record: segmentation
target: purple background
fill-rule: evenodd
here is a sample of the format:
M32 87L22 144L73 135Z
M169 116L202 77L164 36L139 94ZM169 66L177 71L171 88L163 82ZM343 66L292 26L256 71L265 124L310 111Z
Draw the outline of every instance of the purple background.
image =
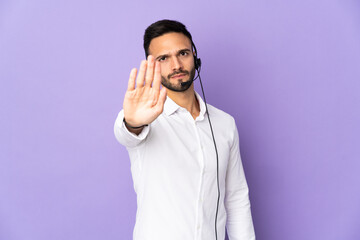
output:
M288 1L273 0L255 1L141 1L91 1L1 0L0 5L0 110L0 240L65 240L131 239L136 210L136 201L126 149L116 142L113 132L113 125L117 114L121 109L130 69L138 66L143 57L142 40L144 30L150 23L163 18L177 19L185 23L192 34L203 63L202 76L208 102L234 116L239 130L243 162L249 187L255 229L258 240L360 240L360 126L360 3L354 0Z

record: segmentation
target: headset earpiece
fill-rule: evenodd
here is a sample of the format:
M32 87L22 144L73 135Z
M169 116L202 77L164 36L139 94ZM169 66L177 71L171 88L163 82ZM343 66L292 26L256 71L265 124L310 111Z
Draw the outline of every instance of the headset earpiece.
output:
M194 56L195 69L198 70L199 70L199 69L201 66L201 59L199 58L196 57L198 56Z
M194 51L194 62L195 68L198 72L201 66L201 59L197 57L197 50L195 45L192 41L191 39L193 49Z

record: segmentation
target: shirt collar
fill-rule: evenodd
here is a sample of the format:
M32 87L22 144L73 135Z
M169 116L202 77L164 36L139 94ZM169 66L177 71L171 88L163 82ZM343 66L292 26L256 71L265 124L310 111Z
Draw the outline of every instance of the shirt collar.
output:
M164 105L164 113L169 116L181 108L183 108L174 102L168 95ZM198 101L199 101L200 109L200 113L198 117L197 118L199 121L203 119L206 111L206 107L204 102L198 93L195 90L195 95Z

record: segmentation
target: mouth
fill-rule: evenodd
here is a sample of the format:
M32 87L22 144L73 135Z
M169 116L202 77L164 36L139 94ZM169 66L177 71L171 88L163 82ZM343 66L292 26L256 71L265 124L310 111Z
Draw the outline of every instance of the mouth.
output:
M177 79L182 78L186 76L186 74L177 74L171 77L172 78Z

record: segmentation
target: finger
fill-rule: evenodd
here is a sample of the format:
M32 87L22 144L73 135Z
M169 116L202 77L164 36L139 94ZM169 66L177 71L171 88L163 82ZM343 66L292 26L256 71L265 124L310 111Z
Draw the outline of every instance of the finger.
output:
M154 77L153 88L157 91L161 90L160 89L161 79L161 70L160 63L158 62L156 62L155 67L155 72Z
M165 87L163 87L160 91L160 95L158 101L156 105L157 110L160 112L164 111L163 110L164 104L166 100L167 92Z
M135 82L137 70L136 68L133 68L130 73L130 75L128 83L128 91L130 91L135 89Z
M145 85L150 87L153 80L154 74L154 65L155 65L154 61L154 57L151 55L149 55L147 60L148 64L146 74L145 81Z
M143 87L144 83L144 79L147 66L147 61L145 60L144 59L141 63L139 72L136 80L137 88L139 87Z

